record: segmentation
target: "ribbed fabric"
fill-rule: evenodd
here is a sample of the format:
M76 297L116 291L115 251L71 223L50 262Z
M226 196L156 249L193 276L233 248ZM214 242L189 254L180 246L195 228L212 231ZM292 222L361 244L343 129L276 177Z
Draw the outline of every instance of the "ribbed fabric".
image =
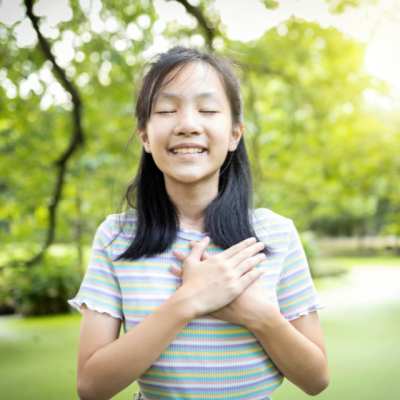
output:
M283 378L253 334L245 327L229 323L207 314L193 319L146 372L137 380L144 399L190 399L265 400L282 383ZM95 237L90 263L78 294L69 304L81 311L83 302L90 309L119 318L124 322L125 333L133 328L174 293L181 280L172 274L169 269L171 263L181 264L171 252L178 248L185 252L190 252L189 240L202 240L204 233L180 229L172 246L163 254L147 259L143 258L135 261L114 261L130 244L136 229L136 212L131 210L123 215L111 215L100 226ZM302 245L292 221L265 209L257 209L251 216L256 235L273 251L258 267L267 266L267 272L260 277L266 294L287 320L294 319L325 306L318 297L313 284ZM207 250L210 255L223 251L211 242ZM124 219L126 223L122 231L120 221Z

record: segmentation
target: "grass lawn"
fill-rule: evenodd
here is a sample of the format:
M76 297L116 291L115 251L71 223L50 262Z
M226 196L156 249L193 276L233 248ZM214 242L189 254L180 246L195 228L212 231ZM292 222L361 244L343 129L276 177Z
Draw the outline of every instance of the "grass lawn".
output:
M393 400L400 399L400 301L387 303L368 308L356 308L344 310L331 310L327 308L319 312L327 347L331 378L331 382L328 388L316 398L323 400L371 400L384 399ZM273 400L301 400L310 398L286 379L283 384L273 395Z
M1 317L0 322L0 398L6 400L20 400L24 399L37 400L71 400L78 399L76 392L76 363L80 321L81 315L62 315L54 316L23 319L12 317ZM136 390L136 384L134 384L113 398L120 400L132 400L133 394Z
M395 400L400 398L400 300L377 304L371 307L345 308L327 308L319 312L327 345L331 376L331 383L328 389L317 397L323 400L375 400L380 399ZM60 316L23 319L15 316L0 318L0 398L6 400L65 400L78 399L75 388L76 384L76 357L79 331L80 315L64 315ZM273 396L273 400L300 400L310 398L286 380ZM133 385L113 398L121 400L131 400L137 386ZM369 261L358 259L350 259L351 266L366 266ZM375 259L375 265L390 266ZM388 262L394 266L393 261Z
M379 266L386 267L400 267L400 257L381 257L377 258L373 257L335 257L334 260L338 263L348 268L359 267L366 267L370 266L375 267Z

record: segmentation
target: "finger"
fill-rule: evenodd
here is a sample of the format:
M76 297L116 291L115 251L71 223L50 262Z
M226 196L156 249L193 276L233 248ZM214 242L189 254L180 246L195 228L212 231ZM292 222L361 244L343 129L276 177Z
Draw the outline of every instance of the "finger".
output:
M201 257L201 261L205 261L205 260L209 259L210 256L209 255L206 251L207 250L205 250L202 255ZM193 247L196 243L195 241L190 241L189 245L192 249Z
M256 255L245 260L240 263L234 270L238 275L239 277L243 275L244 274L249 273L249 271L265 260L266 256L262 253L257 255Z
M252 257L256 254L258 253L265 248L265 244L262 242L258 242L242 250L228 260L235 266L235 267L245 260Z
M204 251L208 245L210 241L210 238L206 236L200 241L195 243L189 255L189 257L199 260L200 260L202 255Z
M256 280L262 275L266 272L266 268L254 268L242 276L239 280L239 284L240 284L243 291Z
M233 246L219 254L219 257L225 260L229 259L235 255L239 252L256 243L256 239L254 237L245 240Z
M175 264L171 264L170 267L171 272L176 276L180 278L183 276L183 269L179 267L179 266Z
M186 258L187 258L189 254L187 253L185 253L178 249L177 249L172 252L173 254L179 261L184 262Z

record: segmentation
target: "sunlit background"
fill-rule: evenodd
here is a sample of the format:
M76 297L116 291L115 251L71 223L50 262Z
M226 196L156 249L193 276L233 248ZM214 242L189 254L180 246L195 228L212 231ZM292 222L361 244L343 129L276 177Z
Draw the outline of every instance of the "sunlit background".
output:
M65 300L74 297L85 271L95 230L108 214L116 213L127 184L135 174L140 148L137 139L126 145L135 129L134 110L140 74L145 62L176 44L200 46L207 45L236 59L245 103L245 138L253 168L256 207L266 207L293 220L300 232L317 288L328 307L319 312L327 343L332 383L318 398L329 400L368 400L400 398L400 188L400 0L188 0L135 0L33 0L32 14L28 13L30 0L2 0L0 8L0 397L9 400L28 398L34 400L75 399L76 361L80 316L71 312ZM308 397L287 380L273 395L274 400L303 399ZM114 398L131 399L136 388L135 383Z

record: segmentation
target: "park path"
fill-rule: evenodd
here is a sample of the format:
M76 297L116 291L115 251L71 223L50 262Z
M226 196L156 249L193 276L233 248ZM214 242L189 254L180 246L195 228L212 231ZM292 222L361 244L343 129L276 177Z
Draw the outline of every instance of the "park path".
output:
M346 308L361 307L389 301L400 301L400 267L376 266L372 267L355 267L346 275L341 284L336 285L331 289L318 291L321 300L327 304L327 312ZM11 316L2 316L0 319L0 332L3 336L8 331L3 328L11 321L20 319L20 315L13 315Z
M344 283L329 290L319 292L321 299L328 304L329 308L347 308L371 305L387 301L400 300L400 267L378 267L357 267L352 270Z

